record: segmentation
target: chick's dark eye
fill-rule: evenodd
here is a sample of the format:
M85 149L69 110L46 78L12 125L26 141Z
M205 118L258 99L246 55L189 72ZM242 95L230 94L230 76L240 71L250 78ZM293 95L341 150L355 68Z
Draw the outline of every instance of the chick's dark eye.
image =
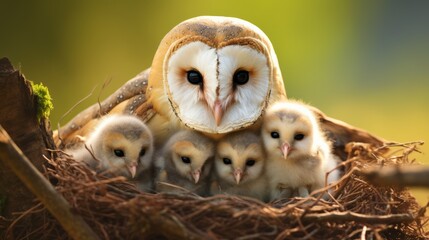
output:
M273 131L272 133L271 131L271 137L274 138L279 138L280 136L278 132Z
M185 164L187 164L191 163L191 159L188 157L182 156L181 159Z
M235 72L233 77L233 81L235 84L242 85L246 84L249 80L249 72L244 70L240 70L236 72Z
M120 149L114 149L114 152L115 156L120 157L124 157L125 155L124 151Z
M295 140L299 141L303 139L304 139L305 135L300 133L298 135L297 133L294 137Z
M195 70L191 70L187 72L187 78L188 82L194 85L201 85L203 82L203 78L200 72L199 72Z
M140 157L141 155L141 157L145 155L146 151L146 149L144 148L142 148L139 154Z
M223 163L226 165L228 165L232 163L231 159L227 158L223 158Z
M255 160L251 159L250 159L246 161L246 165L249 166L253 166L255 164Z

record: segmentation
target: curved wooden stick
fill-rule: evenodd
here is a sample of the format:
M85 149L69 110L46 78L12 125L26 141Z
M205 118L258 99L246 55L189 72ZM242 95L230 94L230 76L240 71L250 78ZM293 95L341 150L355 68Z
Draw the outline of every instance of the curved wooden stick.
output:
M59 194L49 182L30 162L9 136L2 126L0 124L0 159L5 165L9 166L18 177L43 204L49 211L59 222L62 226L73 239L100 239L93 231L80 216L73 213L71 208L67 201Z
M415 165L408 166L403 166L387 167L367 170L359 173L363 176L369 181L375 185L382 186L393 186L406 187L404 186L413 187L422 187L429 188L429 166Z
M411 222L415 219L411 214L400 214L378 215L370 215L362 214L351 212L326 212L328 213L310 214L304 215L301 219L302 221L311 222L334 222L343 223L349 221L358 222L368 224L393 224Z

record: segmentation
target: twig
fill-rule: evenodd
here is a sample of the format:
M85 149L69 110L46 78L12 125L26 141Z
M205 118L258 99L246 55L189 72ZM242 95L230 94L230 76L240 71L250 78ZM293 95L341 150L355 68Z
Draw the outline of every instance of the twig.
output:
M63 119L65 117L74 109L84 101L88 99L93 93L97 86L94 86L90 93L88 95L81 99L75 104L67 111L62 115L58 122L58 139L62 142L61 134L60 129L61 131L60 124L60 123Z
M351 212L347 211L348 212L334 212L315 214L308 214L302 217L301 220L307 222L334 222L343 223L347 221L351 221L363 223L368 224L387 224L404 223L413 221L414 217L410 214L400 214L378 215L368 215Z
M366 240L366 238L367 226L365 225L362 230L361 235L361 240Z
M376 185L381 186L403 186L424 187L429 188L429 167L425 166L414 165L410 166L392 167L387 167L380 169L373 169L360 172L358 173L365 177L369 181Z
M45 206L50 212L54 216L73 239L99 239L98 237L80 216L72 213L71 208L67 201L59 194L55 190L53 186L49 182L30 162L9 136L2 126L0 126L0 161L9 166L13 171L30 190Z
M103 114L104 115L101 111L102 111L102 105L100 101L100 97L102 92L110 83L112 79L113 78L109 78L104 81L102 86L100 90L97 98L97 102L99 107L99 116L100 118Z

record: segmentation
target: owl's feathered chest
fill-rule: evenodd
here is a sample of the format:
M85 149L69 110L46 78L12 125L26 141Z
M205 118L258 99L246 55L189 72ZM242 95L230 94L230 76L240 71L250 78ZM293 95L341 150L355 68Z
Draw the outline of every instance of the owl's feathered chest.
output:
M235 195L239 195L252 197L263 200L265 199L268 193L268 185L267 179L263 176L261 176L256 179L251 180L243 183L237 184L221 180L218 181L218 191L222 193L226 193Z
M294 159L294 161L290 161L283 159L272 159L267 162L267 175L271 183L278 183L285 184L291 187L296 187L314 184L315 183L324 182L324 168L320 156L304 155L306 156L300 156L300 159Z

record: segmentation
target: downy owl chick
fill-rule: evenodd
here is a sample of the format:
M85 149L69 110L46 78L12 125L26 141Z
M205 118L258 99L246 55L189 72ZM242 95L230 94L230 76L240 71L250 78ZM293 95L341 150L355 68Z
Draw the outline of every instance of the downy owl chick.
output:
M109 115L100 119L97 125L90 135L85 139L83 144L73 149L65 150L77 160L85 162L92 168L100 172L106 171L115 175L123 176L129 179L133 179L137 176L148 181L152 176L151 171L153 151L154 151L152 134L148 127L137 117L129 115ZM151 176L138 176L143 174ZM150 183L141 183L145 185Z
M165 145L162 151L162 156L157 160L156 165L159 169L159 173L157 187L157 191L162 192L184 192L179 188L164 184L163 182L175 185L188 190L202 196L208 195L209 186L210 182L209 178L213 160L215 147L214 142L210 139L198 132L189 130L182 130L172 136Z
M282 101L276 103L268 109L264 117L261 132L268 158L267 165L267 176L269 176L270 192L270 196L271 200L283 197L293 197L296 190L299 197L307 197L312 191L325 187L325 174L336 167L338 159L331 153L331 145L320 128L317 119L307 105L296 101ZM339 171L333 171L328 178L328 184L338 179Z
M262 140L259 135L249 130L242 131L230 134L221 139L217 145L217 151L215 161L214 181L211 187L212 194L226 193L228 194L241 195L256 198L266 202L268 193L267 189L268 185L265 173L265 155Z

